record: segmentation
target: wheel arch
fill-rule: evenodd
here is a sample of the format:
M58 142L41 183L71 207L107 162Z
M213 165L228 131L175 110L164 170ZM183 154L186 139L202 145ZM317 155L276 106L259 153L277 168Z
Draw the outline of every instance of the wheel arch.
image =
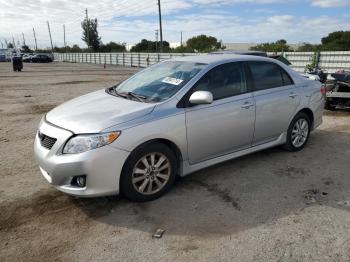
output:
M134 148L129 155L129 156L126 160L123 165L122 172L124 171L124 168L126 164L130 157L135 151L154 143L158 143L166 145L171 150L173 151L176 157L177 161L177 171L176 175L179 176L181 176L183 167L183 156L181 151L178 145L172 141L168 139L164 138L156 138L143 142L139 145Z
M300 112L299 110L297 114L300 113L305 113L309 118L311 122L311 126L313 130L314 120L314 115L313 111L309 108L304 108L300 110Z

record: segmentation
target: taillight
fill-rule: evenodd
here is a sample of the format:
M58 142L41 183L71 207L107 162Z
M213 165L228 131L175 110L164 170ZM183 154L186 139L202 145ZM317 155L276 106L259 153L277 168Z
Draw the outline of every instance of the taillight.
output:
M325 85L322 85L320 89L320 91L322 95L326 95L327 90Z

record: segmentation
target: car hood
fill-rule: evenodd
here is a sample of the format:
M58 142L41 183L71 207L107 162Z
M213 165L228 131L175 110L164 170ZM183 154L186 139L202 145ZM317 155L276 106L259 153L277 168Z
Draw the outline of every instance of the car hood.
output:
M50 111L46 116L47 121L53 124L76 133L97 133L106 128L136 119L152 112L155 106L154 104L140 102L117 97L106 93L105 90L101 90L84 95L64 103Z

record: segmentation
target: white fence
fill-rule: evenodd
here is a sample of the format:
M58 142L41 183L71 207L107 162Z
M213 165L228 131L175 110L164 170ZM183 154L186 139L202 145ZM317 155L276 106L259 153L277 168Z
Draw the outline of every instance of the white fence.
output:
M198 55L198 53L54 53L54 57L56 61L82 63L105 64L126 66L133 67L146 67L163 60L170 59L174 57L185 56ZM350 70L350 51L336 51L332 52L320 52L316 59L316 63L319 68L326 70L330 73L340 69ZM314 52L286 52L282 55L292 63L291 67L300 72L304 72L306 65L311 64L314 58Z
M147 67L158 62L176 57L188 56L197 55L194 53L54 53L54 57L55 61L70 62L82 63L105 64L126 66L133 67Z

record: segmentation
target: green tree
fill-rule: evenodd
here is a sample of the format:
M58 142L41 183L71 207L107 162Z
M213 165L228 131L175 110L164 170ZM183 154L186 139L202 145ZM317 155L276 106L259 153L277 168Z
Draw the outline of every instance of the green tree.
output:
M23 45L21 48L21 51L24 53L31 53L34 51L30 49L27 45Z
M83 31L83 33L82 40L87 44L88 48L92 48L94 51L98 51L99 48L101 43L101 39L99 36L97 28L98 27L98 23L96 18L94 19L84 19L84 20L81 24Z
M203 35L199 35L191 38L187 40L186 45L189 51L190 50L197 52L207 52L214 51L220 49L224 49L220 40L219 42L215 37Z
M70 48L70 52L82 52L82 49L76 44L75 43L72 47L68 47Z
M321 46L316 44L312 44L304 42L301 46L298 47L297 51L304 52L312 52L317 51L321 49Z
M292 51L291 47L288 45L286 40L282 39L280 40L275 41L277 42L268 42L260 44L257 45L250 48L250 50L268 52L285 52Z
M175 48L173 48L172 47L171 52L178 53L190 53L195 51L193 49L186 46L179 46Z
M349 51L350 49L350 31L337 31L329 34L321 40L322 44L322 48L323 50L334 51Z
M124 43L121 44L117 43L110 41L112 42L110 42L106 44L101 44L99 50L101 52L125 52L126 50L126 44Z
M141 41L132 47L130 51L133 52L159 52L160 42L147 40L146 39L142 39ZM170 46L169 42L165 41L163 41L163 52L167 52L170 50Z

